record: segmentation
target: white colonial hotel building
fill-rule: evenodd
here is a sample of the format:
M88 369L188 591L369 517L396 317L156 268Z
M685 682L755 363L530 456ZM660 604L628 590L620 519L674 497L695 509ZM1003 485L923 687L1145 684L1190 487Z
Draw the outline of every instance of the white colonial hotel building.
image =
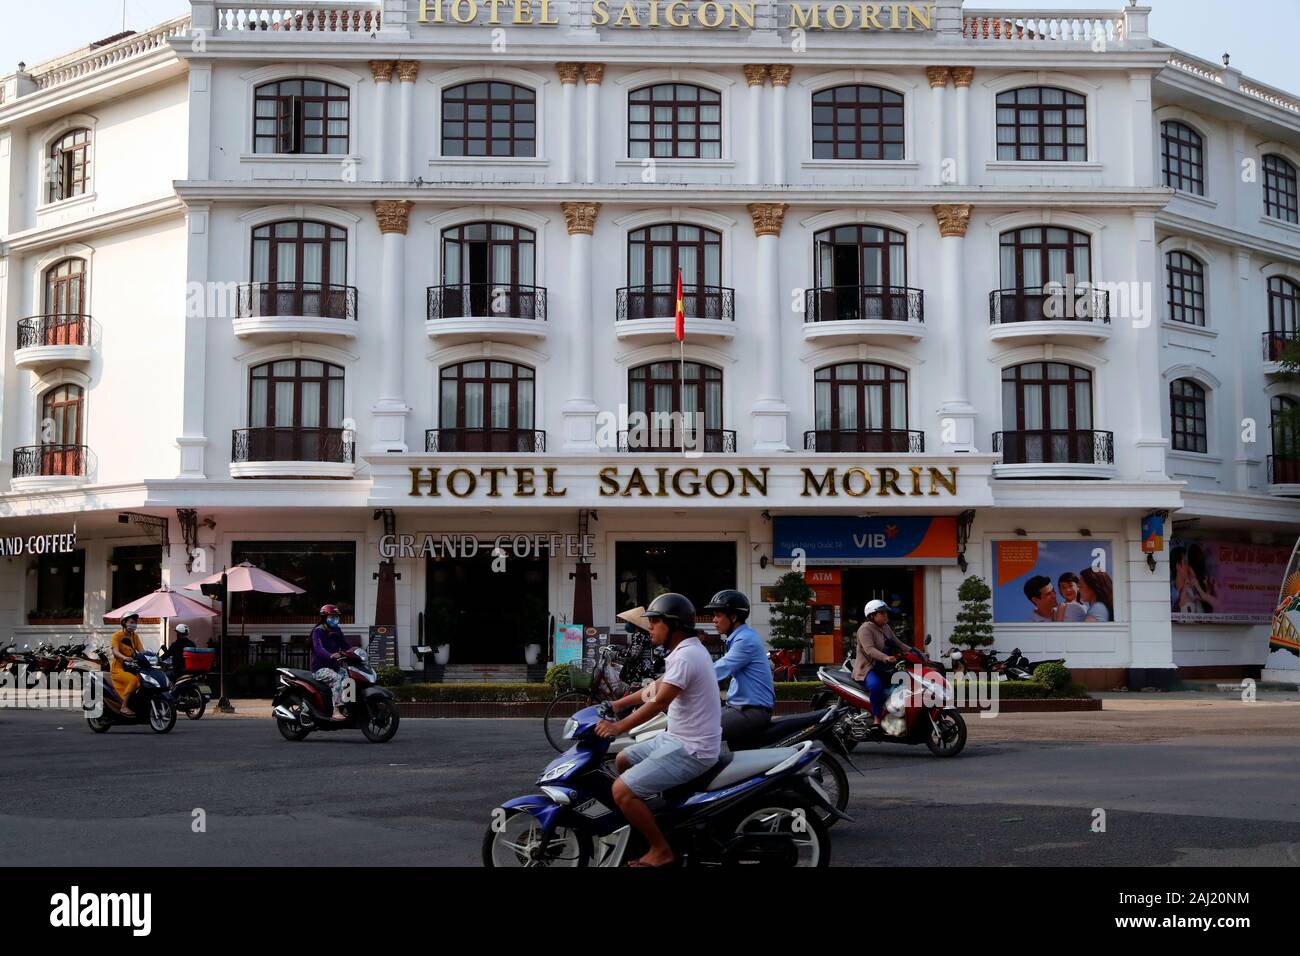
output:
M542 641L548 615L600 626L666 587L698 599L735 585L759 601L801 546L816 577L821 661L872 595L895 602L909 631L946 648L966 573L1011 589L996 600L998 645L1067 662L1091 686L1166 684L1173 676L1256 676L1267 658L1266 624L1215 599L1172 615L1190 542L1218 555L1220 595L1229 559L1248 565L1289 549L1300 529L1300 454L1271 418L1300 397L1274 360L1298 327L1300 99L1153 40L1146 8L1033 15L964 9L960 0L897 4L407 0L252 5L193 0L190 16L0 77L0 538L77 531L75 552L0 558L0 640L105 631L103 612L167 581L173 588L243 559L308 583L303 599L249 602L250 658L289 654L327 599L344 605L350 631L396 624L401 664L416 668L413 645L450 643L451 663L487 669L522 664L523 645ZM1095 620L1034 623L1021 572L1058 570L1079 554L1101 556ZM596 553L586 565L564 549L490 569L497 535L592 534ZM701 453L648 447L619 411L696 415L685 436ZM425 534L477 536L478 555L419 553ZM1143 517L1165 514L1163 551L1143 552ZM675 282L682 272L686 362L674 337ZM386 532L411 545L381 569Z

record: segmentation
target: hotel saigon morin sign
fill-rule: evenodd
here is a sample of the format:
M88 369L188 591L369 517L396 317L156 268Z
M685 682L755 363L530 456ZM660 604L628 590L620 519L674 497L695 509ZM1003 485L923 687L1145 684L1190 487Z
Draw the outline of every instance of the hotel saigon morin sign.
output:
M589 0L592 26L622 28L656 28L755 29L758 0L707 0L697 3L686 0ZM908 31L932 29L933 3L874 3L789 0L789 18L783 26L788 29L827 30ZM552 6L558 7L563 0L421 0L418 20L419 24L466 25L556 26L561 23ZM489 14L485 20L479 20L481 11Z

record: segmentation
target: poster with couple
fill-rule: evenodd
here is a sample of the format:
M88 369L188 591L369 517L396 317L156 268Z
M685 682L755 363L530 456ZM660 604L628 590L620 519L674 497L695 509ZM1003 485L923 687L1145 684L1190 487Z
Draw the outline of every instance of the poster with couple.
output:
M1104 539L1067 540L1018 539L994 542L993 560L993 618L995 623L1105 623L1115 621L1114 586L1110 570L1112 566L1112 542Z

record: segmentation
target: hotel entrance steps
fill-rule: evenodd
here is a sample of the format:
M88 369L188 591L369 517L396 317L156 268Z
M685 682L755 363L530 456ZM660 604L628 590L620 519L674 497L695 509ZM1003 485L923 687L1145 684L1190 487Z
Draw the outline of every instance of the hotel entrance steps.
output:
M449 664L445 669L443 679L445 683L528 683L528 670L526 665L461 665Z

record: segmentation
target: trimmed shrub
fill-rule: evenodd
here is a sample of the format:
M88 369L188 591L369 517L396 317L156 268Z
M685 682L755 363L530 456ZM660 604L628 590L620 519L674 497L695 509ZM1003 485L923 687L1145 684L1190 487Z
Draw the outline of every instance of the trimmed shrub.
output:
M393 666L382 666L376 670L379 685L392 688L400 686L406 682L406 674L399 667Z
M1070 684L1072 676L1070 671L1062 664L1054 662L1045 662L1036 667L1033 673L1033 680L1044 685L1053 691L1057 691Z

